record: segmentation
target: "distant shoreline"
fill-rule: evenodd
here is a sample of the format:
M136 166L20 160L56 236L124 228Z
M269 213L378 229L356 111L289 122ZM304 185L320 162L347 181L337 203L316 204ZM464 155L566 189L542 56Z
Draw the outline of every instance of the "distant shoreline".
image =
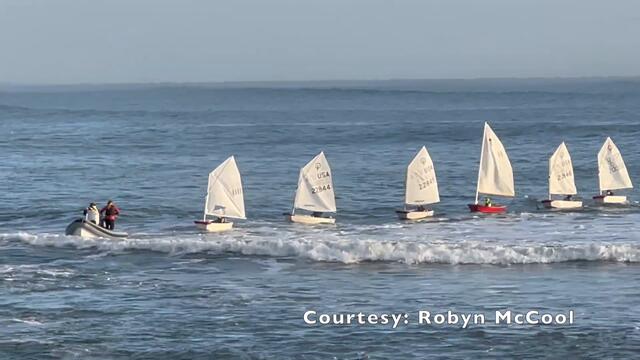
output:
M557 84L593 84L626 81L634 82L640 82L640 75L636 76L605 76L583 77L521 77L456 78L444 79L384 79L362 80L307 80L285 81L250 81L206 82L142 82L120 83L80 83L58 84L0 83L0 91L18 92L27 91L59 91L112 90L140 90L154 88L190 88L223 89L327 89L335 88L356 89L370 89L423 88L427 87L440 88L451 86L460 86L474 88L489 86L507 87L516 86L547 86Z

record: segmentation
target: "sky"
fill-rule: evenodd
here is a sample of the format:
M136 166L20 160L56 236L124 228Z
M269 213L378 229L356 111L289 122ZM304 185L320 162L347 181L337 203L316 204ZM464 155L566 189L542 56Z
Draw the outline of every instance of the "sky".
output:
M248 0L93 0L0 0L0 83L38 84L255 81L423 79L506 77L640 76L640 1L634 0Z

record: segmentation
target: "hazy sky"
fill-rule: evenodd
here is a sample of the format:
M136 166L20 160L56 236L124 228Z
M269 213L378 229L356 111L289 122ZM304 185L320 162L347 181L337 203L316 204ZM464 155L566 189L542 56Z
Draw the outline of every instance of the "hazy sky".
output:
M184 82L267 80L518 77L640 75L640 1L636 0L341 0L104 0L0 0L0 82L29 83L151 82L168 81Z

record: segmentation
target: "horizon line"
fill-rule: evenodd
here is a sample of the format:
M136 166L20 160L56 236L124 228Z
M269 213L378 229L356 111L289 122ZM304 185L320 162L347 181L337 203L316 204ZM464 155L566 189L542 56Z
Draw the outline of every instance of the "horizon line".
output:
M499 81L522 80L536 81L547 80L620 80L625 79L636 80L640 80L640 75L598 75L596 76L542 76L520 77L496 77L442 78L398 78L376 79L318 79L296 80L243 80L221 81L153 81L113 82L87 82L53 83L21 82L0 82L0 88L5 87L59 87L100 86L160 86L164 85L201 86L223 86L260 85L313 84L348 83L396 82L441 81Z

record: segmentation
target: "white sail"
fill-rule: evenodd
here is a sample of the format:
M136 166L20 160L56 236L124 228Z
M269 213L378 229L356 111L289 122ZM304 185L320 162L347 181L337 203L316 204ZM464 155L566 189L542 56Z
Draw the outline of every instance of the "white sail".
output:
M423 146L408 166L406 176L406 182L405 203L409 205L423 205L436 203L440 201L434 166L431 158L425 146Z
M608 137L602 147L598 154L599 180L600 191L626 189L632 188L633 186L620 151L610 138Z
M569 153L564 141L557 149L551 157L549 161L549 194L566 195L573 195L577 194L577 190L575 184L572 161Z
M495 195L509 197L515 196L515 192L512 167L504 147L499 139L488 124L485 122L481 157L479 169L477 189L477 194Z
M245 210L241 177L234 157L232 155L209 174L208 187L208 191L205 203L205 216L208 215L223 217L245 219Z
M323 152L321 152L301 169L299 176L298 186L294 202L294 208L305 209L305 210L323 212L336 212L336 207L335 198L332 180L331 170Z

